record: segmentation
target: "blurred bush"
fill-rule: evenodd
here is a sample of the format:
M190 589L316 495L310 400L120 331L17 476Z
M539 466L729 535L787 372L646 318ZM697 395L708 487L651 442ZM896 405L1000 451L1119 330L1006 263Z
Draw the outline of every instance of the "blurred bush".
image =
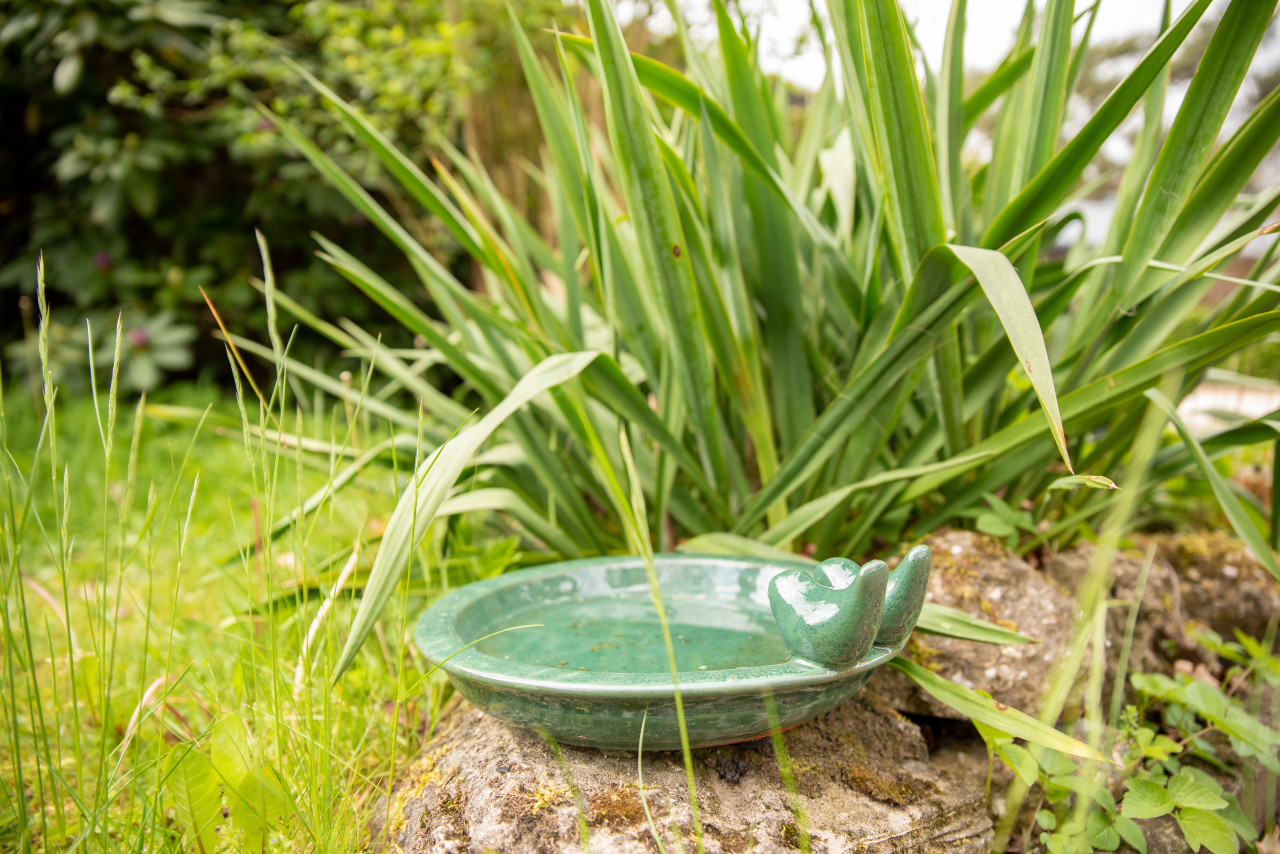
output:
M306 0L286 4L190 0L6 0L0 3L0 112L6 131L0 147L0 325L0 340L24 336L17 301L34 290L36 255L44 251L51 303L69 325L88 311L124 309L138 323L213 325L199 290L203 287L231 327L261 326L260 305L249 279L262 273L253 228L266 233L283 283L319 316L363 319L369 309L334 272L313 260L310 231L339 229L380 265L403 269L391 245L353 216L348 205L293 153L253 105L259 100L301 125L370 190L391 192L372 157L352 144L287 62L293 59L348 96L383 132L421 163L440 140L480 147L483 159L512 161L534 156L541 139L500 127L502 116L533 115L527 104L495 109L494 104L525 99L503 0L450 0L422 4L383 0ZM579 13L559 0L525 0L518 9L533 30L554 19L568 23ZM448 235L424 220L412 224L415 235L448 264L456 254ZM220 346L203 335L197 344L220 363ZM160 380L162 373L148 371L138 377L144 387Z

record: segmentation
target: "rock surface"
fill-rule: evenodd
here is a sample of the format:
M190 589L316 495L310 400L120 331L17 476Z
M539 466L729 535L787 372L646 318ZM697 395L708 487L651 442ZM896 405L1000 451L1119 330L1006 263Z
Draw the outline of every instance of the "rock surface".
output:
M1235 628L1258 639L1264 635L1268 621L1280 610L1280 586L1238 540L1223 532L1217 531L1167 536L1134 537L1140 546L1154 545L1158 556L1174 567L1181 586L1182 600L1187 618L1203 623L1228 639L1232 639Z
M838 709L784 733L797 790L794 810L769 740L694 751L695 778L706 852L770 853L797 850L805 825L816 854L867 852L977 854L988 850L993 831L983 800L983 766L976 778L931 764L921 730L866 691ZM591 851L627 854L657 851L641 800L636 754L564 746L560 762L550 746L535 734L503 723L464 703L451 714L425 754L406 773L374 831L375 846L417 854L429 852L582 852L580 818L584 818ZM692 817L684 768L679 752L645 754L643 793L667 851L692 851Z
M1192 642L1186 635L1187 619L1179 576L1165 559L1153 555L1137 616L1127 669L1128 673L1170 673L1175 659L1184 659L1194 663L1209 663L1213 656ZM1118 666L1132 603L1137 594L1146 557L1142 550L1116 553L1111 570L1111 586L1107 598L1120 604L1109 609L1107 616L1107 667L1103 696L1110 696ZM1065 589L1076 590L1084 579L1094 554L1094 546L1084 543L1079 548L1049 557L1045 567L1046 574Z
M910 642L907 655L938 673L968 687L984 689L999 701L1033 714L1050 671L1063 650L1071 622L1074 603L1069 591L1018 557L1007 552L998 541L978 533L963 531L944 531L924 540L934 553L927 601L956 608L983 619L997 622L1034 639L1039 643L1016 646L995 646L917 633ZM883 667L874 674L868 686L885 694L900 712L958 719L960 715L927 695L903 675Z
M987 852L993 833L984 798L987 769L985 749L953 711L931 699L898 672L882 667L863 690L843 707L784 733L797 788L794 801L788 796L770 740L694 751L694 771L707 853L796 851L806 826L814 853L851 852ZM583 825L593 852L657 852L637 781L636 753L562 747L560 760L544 740L463 704L449 715L425 752L403 776L373 833L375 847L406 852L582 852ZM988 691L1002 702L1032 713L1067 637L1075 606L1072 595L1087 571L1093 553L1088 545L1049 558L1038 569L980 533L948 531L927 539L935 555L928 599L1007 626L1040 641L1033 645L999 647L917 634L907 654L949 679ZM1134 633L1128 672L1165 672L1218 667L1211 655L1188 639L1188 625L1205 624L1229 638L1236 627L1257 636L1280 607L1280 588L1236 541L1217 533L1134 538L1139 548L1116 556L1108 598L1121 604L1108 612L1107 696L1148 546L1156 548ZM663 844L671 853L692 851L692 815L685 772L679 752L645 754L643 793ZM1183 848L1176 824L1159 820L1147 823L1150 854L1170 854ZM993 793L1002 793L1012 774L997 762ZM899 713L918 715L919 726Z

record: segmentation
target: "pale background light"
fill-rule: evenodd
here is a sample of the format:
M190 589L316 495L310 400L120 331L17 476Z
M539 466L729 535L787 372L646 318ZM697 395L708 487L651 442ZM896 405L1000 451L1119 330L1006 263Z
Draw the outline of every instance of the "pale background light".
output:
M741 7L749 17L760 22L761 63L766 71L777 74L797 85L814 90L821 82L825 66L820 46L812 42L796 55L795 44L810 25L810 6L803 0L741 0ZM966 67L977 70L991 70L1004 58L1012 45L1025 4L1020 0L969 0L965 45ZM1161 20L1163 0L1102 0L1092 38L1094 44L1148 34L1154 40ZM952 4L946 0L900 0L905 15L911 21L930 65L936 68L941 61L947 18ZM707 0L680 0L679 5L696 38L702 41L714 40L714 23ZM670 32L673 26L664 9L656 13L650 25L659 32ZM1226 0L1217 0L1204 17L1210 20L1220 16ZM626 20L631 12L631 2L618 3L619 18ZM1174 17L1189 5L1191 0L1175 0L1172 4ZM1077 12L1088 7L1080 0Z

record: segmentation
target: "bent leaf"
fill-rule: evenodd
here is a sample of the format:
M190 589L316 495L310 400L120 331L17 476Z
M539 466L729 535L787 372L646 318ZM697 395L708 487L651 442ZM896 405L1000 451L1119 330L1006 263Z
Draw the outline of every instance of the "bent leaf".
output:
M1116 764L1093 748L1013 708L942 677L915 663L901 657L896 657L887 664L911 679L932 697L976 721L1033 744L1082 758L1114 765Z
M1053 439L1065 464L1074 473L1065 439L1065 435L1050 363L1041 328L1033 305L1013 265L1005 255L996 251L949 244L950 249L961 262L971 270L1001 322L1012 346L1034 389L1049 422Z
M1161 350L1121 370L1102 377L1065 395L1060 403L1066 420L1083 422L1128 403L1153 386L1170 370L1196 371L1280 328L1280 310L1249 316L1223 325ZM1040 436L1046 425L1038 419L1021 418L986 438L971 450L975 452L995 449L1000 457L1012 454ZM969 467L923 477L914 483L898 498L899 502L910 501L935 489Z
M521 379L506 398L475 424L462 430L452 439L432 453L417 469L410 484L401 497L388 523L358 610L335 671L335 680L348 668L390 598L409 563L410 555L424 535L450 490L480 447L507 418L539 394L575 378L600 355L595 351L553 355L542 361Z

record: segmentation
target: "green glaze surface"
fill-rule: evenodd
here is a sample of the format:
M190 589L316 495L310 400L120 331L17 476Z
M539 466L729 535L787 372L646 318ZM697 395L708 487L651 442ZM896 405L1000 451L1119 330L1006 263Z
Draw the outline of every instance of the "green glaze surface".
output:
M843 559L816 567L805 563L719 556L657 555L655 561L675 654L690 744L705 746L761 737L770 731L769 697L776 711L776 724L786 728L825 712L858 691L874 668L898 652L920 612L929 568L928 548L916 547L893 574L878 560L862 568ZM629 556L580 560L515 572L475 583L441 597L419 620L414 639L427 660L442 665L462 695L499 718L548 732L562 742L606 748L636 749L645 719L644 749L676 749L680 744L666 647L641 559ZM882 611L900 620L889 627L881 618Z

